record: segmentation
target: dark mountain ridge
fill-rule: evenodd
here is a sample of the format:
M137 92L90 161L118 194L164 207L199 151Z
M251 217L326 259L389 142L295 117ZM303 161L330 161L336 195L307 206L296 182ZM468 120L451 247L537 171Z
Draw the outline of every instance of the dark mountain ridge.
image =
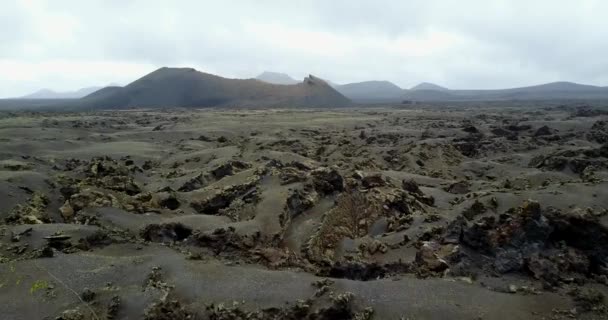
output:
M421 101L490 101L513 100L546 100L569 99L608 99L608 88L596 86L579 84L570 82L554 82L550 83L532 86L506 89L484 90L446 90L442 91L432 90L410 90L405 93L402 100Z
M80 102L83 106L93 108L135 108L140 107L149 108L172 107L219 107L223 106L244 107L339 107L351 105L351 101L336 91L324 81L311 75L298 84L288 85L269 84L255 79L230 79L197 71L191 68L165 68L157 70L135 81L124 87L108 87L83 98Z
M449 89L435 84L426 82L423 82L411 88L410 90L414 91L417 90L426 90L445 91L449 91Z
M475 90L452 90L430 83L423 82L409 90L403 89L388 81L368 81L338 85L311 75L299 83L286 74L271 72L262 73L255 79L231 79L197 71L191 68L171 68L163 67L123 87L113 86L102 88L79 99L49 99L43 97L53 91L41 91L39 97L34 99L0 99L0 109L68 108L73 109L97 109L196 107L339 107L352 105L352 101L363 104L372 103L400 103L404 101L437 102L494 101L583 100L608 100L608 87L578 84L571 82L555 82L533 86L503 89ZM283 82L296 81L296 84L273 84L268 81ZM91 88L86 88L76 92L83 92Z
M354 101L363 103L368 102L382 102L399 100L403 93L403 89L388 81L364 81L366 82L353 83L341 85L335 85L334 88L343 95Z

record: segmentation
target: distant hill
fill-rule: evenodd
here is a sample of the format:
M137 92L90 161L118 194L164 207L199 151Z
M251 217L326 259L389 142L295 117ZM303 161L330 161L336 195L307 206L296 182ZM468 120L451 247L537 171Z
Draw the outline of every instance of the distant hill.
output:
M400 97L400 101L447 101L458 100L458 98L449 91L427 90L422 90L407 90L404 95Z
M402 97L404 93L403 89L392 83L387 81L364 81L366 82L353 83L341 85L335 85L334 88L339 92L348 98L354 101L363 103L368 102L383 102L398 101Z
M99 98L106 97L115 93L121 92L122 88L123 87L117 86L107 86L91 93L88 95L84 97L89 98Z
M403 100L418 101L490 101L513 100L532 100L587 99L608 99L608 88L596 86L586 85L569 82L554 82L533 86L507 89L487 90L445 90L441 91L435 90L408 90L402 98Z
M300 82L283 73L264 72L255 79L231 79L197 71L191 68L161 68L125 86L91 87L71 92L58 93L51 90L42 90L21 98L9 99L0 99L0 109L55 108L86 109L135 108L207 107L340 107L352 105L353 101L359 103L399 103L405 101L438 102L463 101L502 101L513 100L517 101L554 100L608 100L608 87L586 85L569 82L556 82L532 86L506 89L484 90L452 90L430 83L422 83L408 90L387 81L369 81L339 85L311 75Z
M414 91L419 90L428 90L443 91L447 91L450 89L431 83L423 82L411 88L410 90Z
M15 98L11 99L0 99L0 111L4 111L11 110L9 111L20 110L48 110L67 109L73 107L74 103L79 100L75 99L22 99Z
M289 75L282 73L272 72L266 71L256 77L256 79L267 83L276 84L287 85L296 84L300 82L300 81L294 79L289 76Z
M47 89L42 89L30 94L20 97L13 99L35 100L42 99L40 100L67 99L79 99L84 97L92 93L104 88L100 86L94 86L92 87L87 87L72 91L58 92L53 90ZM107 86L119 86L113 83Z
M104 87L88 87L84 88L74 91L62 92L58 92L48 89L42 89L35 92L18 98L19 99L76 99L84 97Z
M95 108L132 108L141 107L148 108L171 107L220 107L224 106L245 107L338 107L351 105L351 101L335 90L324 81L311 75L298 84L288 85L269 84L255 79L230 79L197 71L191 68L161 68L135 81L124 87L107 87L83 98L78 102L82 107Z

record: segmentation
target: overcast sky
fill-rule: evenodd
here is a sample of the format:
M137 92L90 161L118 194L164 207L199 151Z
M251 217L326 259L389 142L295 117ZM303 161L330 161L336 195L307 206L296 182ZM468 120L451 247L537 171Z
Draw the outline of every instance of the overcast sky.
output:
M513 87L561 80L608 86L608 0L580 0L430 1L400 0L388 1L324 0L288 1L256 0L246 1L76 0L72 1L54 0L42 1L2 0L0 11L0 97L20 96L45 87L60 91L113 83L126 84L162 66L190 66L202 71L238 78L251 78L265 70L283 72L299 79L310 73L340 83L374 80L390 80L405 89L425 80L455 89Z

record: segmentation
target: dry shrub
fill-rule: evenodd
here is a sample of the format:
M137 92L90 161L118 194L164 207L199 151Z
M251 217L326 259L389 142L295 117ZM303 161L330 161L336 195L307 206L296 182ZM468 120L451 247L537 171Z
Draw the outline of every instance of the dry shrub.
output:
M334 250L339 242L344 238L356 239L365 236L368 232L369 227L383 214L381 204L370 201L365 194L358 192L352 192L341 195L336 201L336 206L331 210L326 213L319 229L315 235L310 239L308 249L309 258L314 260L332 258Z
M365 235L371 225L382 213L380 205L371 202L363 193L357 192L344 194L337 199L335 207L330 215L330 220L333 220L333 224L344 231L342 235L354 239Z

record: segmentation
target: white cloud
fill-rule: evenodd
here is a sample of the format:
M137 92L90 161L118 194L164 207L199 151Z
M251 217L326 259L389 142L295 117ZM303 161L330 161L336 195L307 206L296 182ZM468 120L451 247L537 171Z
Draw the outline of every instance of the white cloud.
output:
M131 62L91 61L63 60L47 60L35 62L0 59L0 70L2 70L0 81L4 86L0 87L0 93L6 97L13 97L22 95L41 88L51 88L58 91L68 91L84 87L107 85L111 83L125 84L153 70L155 66L148 64L140 64ZM2 90L6 87L15 88L14 91Z
M226 76L246 78L265 70L286 72L298 78L311 73L340 83L375 79L390 80L405 88L422 81L429 81L455 88L478 88L509 87L561 80L608 85L608 55L608 20L603 17L608 10L608 2L599 0L559 1L548 0L444 1L335 0L281 1L276 0L194 1L127 0L123 1L31 0L8 2L0 12L0 96L17 96L43 87L65 90L111 82L126 83L160 66L191 66L201 70Z

